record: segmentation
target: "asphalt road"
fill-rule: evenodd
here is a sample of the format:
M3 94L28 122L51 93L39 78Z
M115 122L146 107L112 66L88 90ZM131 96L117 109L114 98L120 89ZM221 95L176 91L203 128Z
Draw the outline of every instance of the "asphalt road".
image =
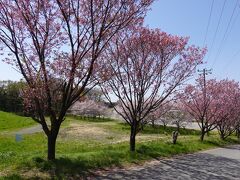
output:
M177 156L173 158L169 159L165 159L157 160L150 162L142 166L137 166L131 167L127 169L123 169L117 168L109 170L96 172L94 177L89 178L92 179L129 179L148 180L152 179L169 180L233 180L240 180L240 145L234 145L224 148L219 148L211 150L199 152L199 153Z

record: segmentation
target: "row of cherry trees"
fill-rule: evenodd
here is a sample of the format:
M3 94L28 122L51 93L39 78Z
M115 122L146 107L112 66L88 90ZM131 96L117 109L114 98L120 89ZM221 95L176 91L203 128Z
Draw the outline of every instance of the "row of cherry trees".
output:
M25 94L25 103L32 113L35 121L41 124L44 131L48 139L48 160L55 160L55 153L56 141L60 127L65 118L66 113L70 106L76 102L98 83L98 79L94 75L98 70L99 58L112 40L117 38L123 30L136 28L142 24L146 13L153 1L154 0L49 0L0 0L0 32L1 54L4 59L4 61L14 66L23 76L29 87L24 90ZM46 114L50 114L50 125L48 125L46 118Z
M201 130L201 140L205 139L204 138L205 134L216 128L217 128L221 138L224 139L230 135L235 131L239 135L240 113L240 87L238 82L232 81L227 79L219 81L215 79L204 81L203 76L197 79L196 85L188 85L185 89L179 96L180 101L183 103L185 111L187 111L198 124Z
M55 153L56 141L60 127L65 118L68 109L75 103L87 94L94 86L99 85L106 99L113 104L113 98L119 102L119 108L114 108L131 127L130 138L130 150L135 151L135 139L138 132L140 132L148 117L154 117L155 111L165 112L165 104L174 99L175 95L187 79L192 76L198 64L202 63L206 50L188 44L188 38L170 35L158 29L149 29L142 26L145 14L154 0L47 0L0 0L0 39L2 56L6 62L13 65L23 76L28 85L24 90L24 100L26 107L33 113L33 119L41 125L48 139L48 160L55 160ZM222 122L227 122L226 119L232 119L231 114L220 118L224 110L222 102L213 100L214 94L204 95L204 115L197 116L194 109L191 114L197 119L202 128L203 135L216 126L215 119L222 119ZM197 89L202 90L201 81L198 87L188 87L181 97L185 107L189 107L189 112L194 107L190 103L195 103L196 99L190 100L195 96L201 97L202 93L198 94ZM216 97L222 100L227 92L223 87L215 88L207 86L206 92L223 91ZM227 100L236 98L232 93L225 102L230 112L235 112L235 108L229 106L232 102ZM46 114L50 115L50 125L46 120ZM236 82L225 81L230 86ZM212 118L213 114L217 114L219 118ZM223 123L219 128L228 126ZM224 130L223 134L229 133ZM235 89L229 86L230 90ZM215 83L214 80L209 82ZM205 107L212 107L211 109Z

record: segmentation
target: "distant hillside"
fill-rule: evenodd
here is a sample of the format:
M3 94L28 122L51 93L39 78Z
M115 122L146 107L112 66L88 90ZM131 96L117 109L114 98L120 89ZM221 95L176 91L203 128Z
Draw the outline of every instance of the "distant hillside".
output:
M5 131L19 129L21 128L30 126L36 124L32 119L28 117L24 117L16 115L12 113L8 113L6 112L0 111L0 132Z

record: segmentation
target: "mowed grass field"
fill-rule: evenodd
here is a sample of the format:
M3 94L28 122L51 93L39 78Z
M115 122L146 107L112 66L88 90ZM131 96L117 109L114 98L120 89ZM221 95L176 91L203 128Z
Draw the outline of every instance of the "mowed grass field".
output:
M165 130L161 125L155 128L147 125L142 132L137 135L137 144L135 153L129 153L129 134L130 130L129 126L121 122L108 119L82 119L78 117L69 116L61 129L57 142L57 153L56 151L57 160L53 162L46 161L47 149L47 140L44 133L36 133L29 135L23 135L23 140L19 142L15 142L15 132L21 128L37 125L30 119L2 112L0 114L0 125L4 124L4 128L0 128L0 179L29 179L38 178L42 179L61 178L77 178L91 175L96 169L107 168L117 166L127 166L135 163L139 163L156 158L163 158L185 153L189 153L234 143L238 143L236 137L232 136L225 141L220 140L218 134L214 132L207 136L204 142L199 142L199 136L200 132L196 130L191 130L181 129L179 138L176 145L171 144L171 135L174 128L167 127Z

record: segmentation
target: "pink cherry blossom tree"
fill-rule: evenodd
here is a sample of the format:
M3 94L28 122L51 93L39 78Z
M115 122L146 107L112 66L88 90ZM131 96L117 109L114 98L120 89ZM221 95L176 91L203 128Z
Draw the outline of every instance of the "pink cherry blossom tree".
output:
M156 127L155 126L156 121L158 121L162 123L165 129L168 123L169 125L170 121L165 115L171 110L172 106L172 104L170 102L166 101L167 102L160 104L162 105L157 108L146 117L146 121L147 123L151 122L152 126L152 127Z
M239 116L239 85L236 81L224 80L218 81L214 79L208 80L204 87L204 82L202 76L197 80L197 84L195 86L189 85L181 95L181 100L185 107L186 111L188 111L191 116L196 120L201 130L201 140L203 140L206 133L216 128L218 129L221 138L224 139L230 135L234 132L237 124L237 120Z
M217 82L215 79L205 81L207 83L204 83L203 77L199 77L196 81L196 85L188 85L185 89L180 95L179 93L179 97L184 106L186 112L188 112L195 120L198 124L201 130L201 135L200 140L203 141L204 139L205 134L216 128L217 124L216 123L217 119L215 118L215 114L218 110L215 101L218 89Z
M33 114L33 119L37 122L41 124L44 131L48 138L48 159L51 160L55 159L55 149L57 136L62 122L69 107L86 93L85 87L91 88L97 83L92 75L97 71L96 63L99 56L104 50L109 41L118 33L124 29L128 28L132 28L142 23L146 12L153 1L154 0L108 0L104 1L92 0L0 0L0 33L1 53L7 63L11 64L22 74L28 85L28 89L25 89L26 104ZM45 115L50 114L50 125L47 124Z
M103 82L102 81L101 87L107 99L112 102L111 96L115 96L119 103L121 110L115 109L130 126L131 127L130 140L130 151L135 151L135 139L136 135L141 129L142 123L148 115L164 103L166 99L171 97L188 77L190 77L195 70L195 68L202 60L205 50L192 46L187 46L188 38L170 35L157 29L153 30L145 28L139 28L134 30L134 32L126 32L114 41L108 48L106 54L102 57L102 61L105 70L100 76Z
M100 116L98 117L107 115L108 108L106 106L103 102L98 102L90 99L86 99L83 101L79 101L74 104L73 105L70 109L71 114L86 116L96 117L98 116Z
M220 80L218 84L220 91L217 92L217 97L215 100L218 107L218 109L216 113L215 114L215 118L217 122L217 128L220 135L220 138L224 140L225 139L233 133L236 129L240 113L239 107L240 103L240 90L239 83L234 81L232 81L225 79L227 80Z
M173 125L175 125L177 128L176 132L177 130L179 133L180 128L182 128L186 127L187 124L191 123L192 119L189 115L185 110L181 103L179 103L178 101L174 103L169 111L167 111L166 116L165 114L167 120Z

